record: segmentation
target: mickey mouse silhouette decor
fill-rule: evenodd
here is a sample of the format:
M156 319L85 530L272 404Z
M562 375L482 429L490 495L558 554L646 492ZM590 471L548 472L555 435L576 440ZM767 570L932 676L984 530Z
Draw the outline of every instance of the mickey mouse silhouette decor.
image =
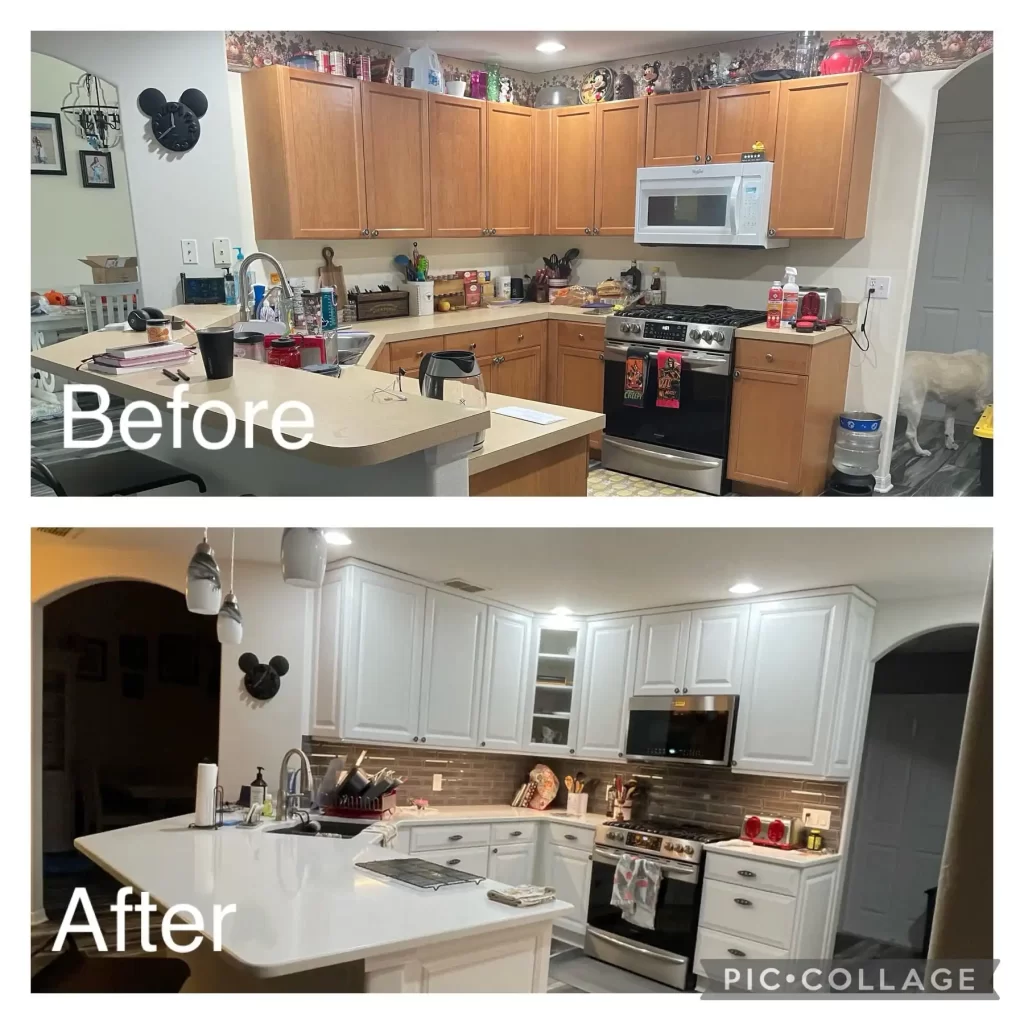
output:
M239 667L244 673L244 685L246 690L253 699L264 701L272 699L278 692L280 687L280 677L288 673L289 665L287 659L282 656L275 656L270 659L269 665L261 664L254 653L244 653L238 660Z
M208 111L208 99L199 89L185 89L178 101L167 101L160 89L148 88L138 95L138 108L151 119L151 128L154 140L170 152L186 152L194 148L200 137L200 120Z

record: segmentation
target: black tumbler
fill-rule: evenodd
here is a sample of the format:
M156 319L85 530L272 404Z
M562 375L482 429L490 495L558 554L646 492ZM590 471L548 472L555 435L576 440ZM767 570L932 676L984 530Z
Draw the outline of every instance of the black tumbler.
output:
M197 331L199 347L208 380L229 378L233 376L234 345L234 327L220 327Z

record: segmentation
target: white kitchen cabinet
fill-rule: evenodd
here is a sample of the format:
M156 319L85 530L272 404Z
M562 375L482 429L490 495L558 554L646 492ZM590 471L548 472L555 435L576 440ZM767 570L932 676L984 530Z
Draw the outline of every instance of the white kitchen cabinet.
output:
M688 611L675 611L666 613L642 616L640 627L639 655L632 692L634 696L672 695L682 692L687 661L692 612Z
M835 703L829 748L827 775L832 778L850 778L854 768L859 762L866 729L873 674L869 658L874 608L855 598L851 598L849 616L844 645L838 697Z
M749 623L750 607L747 603L694 610L690 616L689 639L683 683L683 692L694 694L738 694L740 690Z
M567 924L572 930L581 932L585 929L592 867L589 852L585 849L579 849L547 842L542 848L541 855L542 864L540 884L554 887L557 898L573 905L573 910L558 920L559 924Z
M342 737L342 646L344 594L344 574L352 570L334 571L327 577L317 596L313 656L314 687L311 704L310 735L337 738Z
M434 746L470 747L475 745L478 730L487 610L485 605L453 595L428 589L426 595L422 674L418 726L419 741Z
M345 695L344 738L353 740L385 742L412 742L417 735L420 705L424 615L426 588L397 578L356 567L353 571L350 612L346 615L344 663L346 667L344 682Z
M487 877L511 886L531 884L533 880L534 860L536 847L534 843L517 843L492 846L486 871Z
M489 869L490 847L469 847L446 850L430 850L415 852L413 856L436 864L450 867L486 878L489 877Z
M635 669L640 621L638 617L589 620L588 627L575 751L578 756L605 759L623 759L629 699Z
M492 607L487 610L487 626L478 745L487 749L520 750L523 744L524 712L527 689L532 631L532 620L528 616Z
M531 664L533 673L526 686L525 726L520 748L547 757L577 753L576 742L579 709L580 671L585 634L583 621L544 617L534 620Z

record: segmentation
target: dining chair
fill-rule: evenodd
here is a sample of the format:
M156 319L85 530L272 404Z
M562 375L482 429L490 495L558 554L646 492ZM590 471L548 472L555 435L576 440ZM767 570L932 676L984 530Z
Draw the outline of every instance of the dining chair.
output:
M108 324L125 322L130 311L143 306L141 283L136 281L117 284L83 284L79 286L85 308L87 333L98 330Z

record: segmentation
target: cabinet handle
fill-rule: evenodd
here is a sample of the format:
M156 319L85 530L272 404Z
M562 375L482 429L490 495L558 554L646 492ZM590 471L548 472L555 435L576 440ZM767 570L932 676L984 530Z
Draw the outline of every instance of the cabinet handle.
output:
M521 333L517 335L517 340L521 341L522 340L524 339L524 335Z
M684 687L682 690L683 694L688 693L688 688Z
M494 228L490 228L488 233L492 236L496 235L496 229Z
M598 227L594 227L592 233L595 235L599 234L600 229Z
M736 766L737 764L737 760L733 759L731 762L731 766Z
M454 835L450 835L448 838L449 841L458 841L463 839L463 836L460 834L456 834Z
M519 837L522 835L522 831L518 830L510 833L511 838L512 837Z
M768 230L768 235L773 238L776 234L776 229L770 227Z
M472 343L468 346L470 350L475 350L477 346L477 343Z
M734 902L741 906L748 907L752 906L752 901L748 899L740 897L736 897L738 898L734 898Z
M462 861L458 858L453 858L446 861L446 865L453 866L458 864Z
M364 228L361 232L361 236L365 237L369 237L370 233L368 228Z
M489 232L487 228L482 228L480 232L482 236L486 236Z
M712 158L711 154L706 154L705 159L705 163L710 163L712 159Z
M770 352L769 352L765 354L766 361L770 363L774 361L774 355Z
M740 379L741 375L740 371L738 369L733 371L733 378L736 379Z
M498 849L496 848L492 848L492 852L493 854L497 854L498 853Z
M623 752L619 751L617 756L620 758L623 758Z
M701 162L701 158L699 154L698 154L694 156L694 161L695 163L699 163Z
M486 745L486 741L481 741L480 745L481 747L485 747Z
M737 874L742 877L749 878L756 878L756 873L749 870L743 869L737 871Z
M574 834L564 834L564 839L571 841L577 841L578 837Z
M598 356L599 361L605 361L605 356L603 353L599 353Z
M371 231L371 237L375 237L374 238L378 237L379 233L380 232L376 229L375 229Z
M677 694L680 693L680 688L675 688L673 692Z
M584 334L581 332L578 333L578 338L581 340L585 340L584 338Z
M575 752L574 748L570 748L569 752L570 754L574 754Z
M585 230L585 234L589 236L592 232L590 227L586 227Z
M414 742L414 743L418 742L418 738L419 737L415 736L412 738L412 742Z
M743 951L735 948L728 948L727 951L732 955L738 957L746 957L747 954Z

